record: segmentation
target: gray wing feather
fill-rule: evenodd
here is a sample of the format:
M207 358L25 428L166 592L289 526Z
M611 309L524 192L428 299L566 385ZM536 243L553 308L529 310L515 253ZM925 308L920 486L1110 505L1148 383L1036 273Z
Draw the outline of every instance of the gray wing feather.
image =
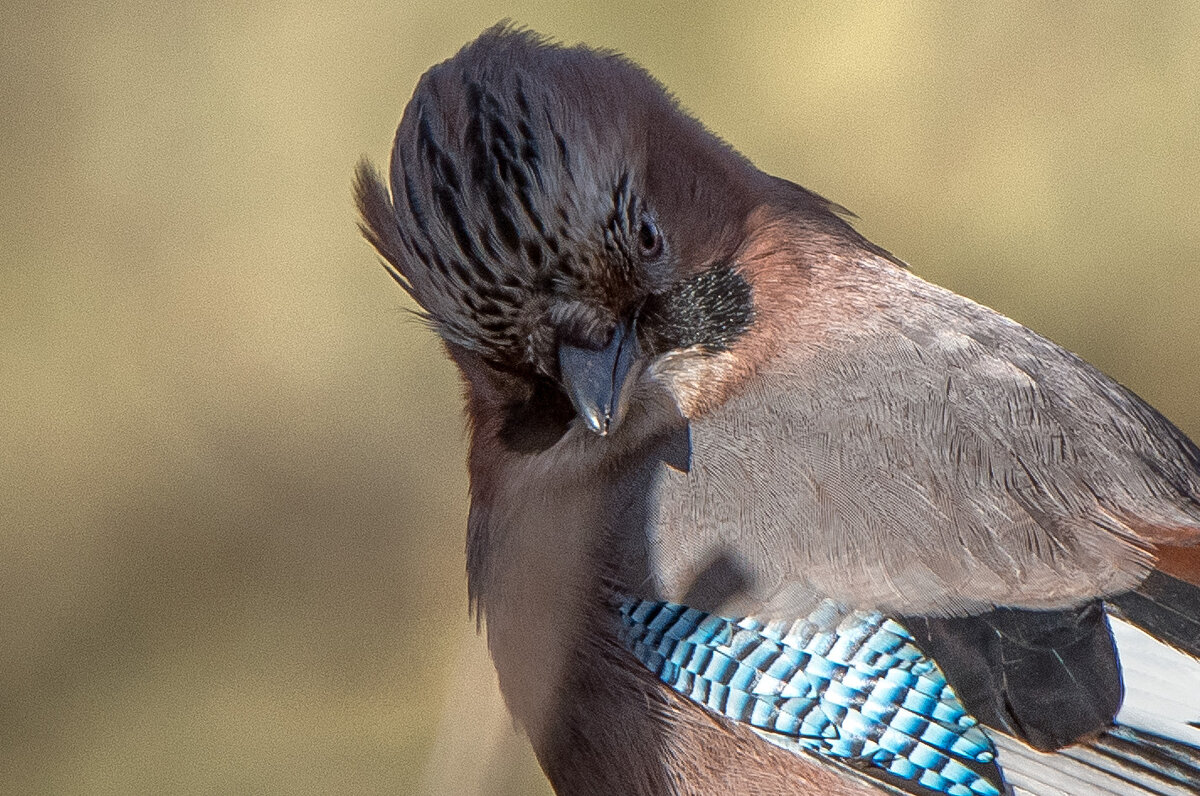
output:
M828 595L860 607L908 613L961 614L997 605L1052 609L1134 587L1151 567L1154 542L1186 543L1200 537L1200 453L1176 428L1133 394L1069 352L995 312L886 264L862 264L834 294L849 297L829 321L797 321L797 340L787 340L737 395L714 412L691 422L692 463L688 472L660 466L646 524L652 592L681 601L713 566L735 574L737 589L711 598L710 610L792 615Z

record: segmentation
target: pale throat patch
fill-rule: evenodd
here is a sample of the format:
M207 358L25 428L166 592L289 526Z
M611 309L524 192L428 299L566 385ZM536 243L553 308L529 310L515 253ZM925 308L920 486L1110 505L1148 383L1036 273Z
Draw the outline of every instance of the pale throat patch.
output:
M650 377L668 389L684 418L694 419L724 402L738 371L736 356L729 352L712 352L704 350L701 346L693 346L686 349L670 352L655 360L648 371Z

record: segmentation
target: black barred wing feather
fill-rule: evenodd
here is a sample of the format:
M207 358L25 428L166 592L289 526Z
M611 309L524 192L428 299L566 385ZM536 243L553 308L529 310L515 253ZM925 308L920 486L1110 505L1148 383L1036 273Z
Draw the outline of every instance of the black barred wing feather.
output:
M769 742L875 768L877 775L953 796L999 796L1000 778L992 743L962 706L935 664L913 645L911 636L899 625L877 613L851 612L827 601L806 618L792 623L722 618L677 604L629 599L620 604L622 640L634 655L672 688L730 720L747 723Z
M1200 590L1156 572L1138 592L1068 611L1036 612L1002 609L952 621L917 617L890 619L877 612L853 611L828 600L798 621L722 617L675 603L628 598L617 603L621 639L629 651L668 686L726 719L749 725L765 740L798 753L821 755L835 765L847 765L879 781L882 789L917 794L1047 796L1183 796L1200 792L1200 663L1193 633L1200 615ZM1191 639L1183 646L1164 641L1162 637Z

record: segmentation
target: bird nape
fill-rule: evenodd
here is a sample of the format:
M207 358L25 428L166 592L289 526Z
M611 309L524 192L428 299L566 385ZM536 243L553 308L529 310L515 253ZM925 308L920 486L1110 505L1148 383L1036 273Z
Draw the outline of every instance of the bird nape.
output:
M364 162L354 184L364 232L462 372L470 424L469 594L486 630L502 693L559 794L805 793L850 794L1185 794L1200 790L1200 590L1157 569L1164 550L1200 542L1200 449L1145 402L1071 353L990 309L922 280L850 227L839 207L790 182L765 174L685 113L650 75L618 54L550 43L527 31L496 26L422 77L398 127L386 182Z

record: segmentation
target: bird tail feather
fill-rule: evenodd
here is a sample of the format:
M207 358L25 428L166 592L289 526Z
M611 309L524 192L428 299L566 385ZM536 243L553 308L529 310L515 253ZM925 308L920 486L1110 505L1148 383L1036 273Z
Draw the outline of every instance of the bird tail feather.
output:
M1199 784L1196 751L1188 747L1192 760L1173 760L1164 766L1162 739L1142 736L1134 742L1122 737L1124 728L1117 728L1091 742L1051 753L1040 752L1012 737L998 732L992 734L997 751L997 759L1014 796L1195 796Z

